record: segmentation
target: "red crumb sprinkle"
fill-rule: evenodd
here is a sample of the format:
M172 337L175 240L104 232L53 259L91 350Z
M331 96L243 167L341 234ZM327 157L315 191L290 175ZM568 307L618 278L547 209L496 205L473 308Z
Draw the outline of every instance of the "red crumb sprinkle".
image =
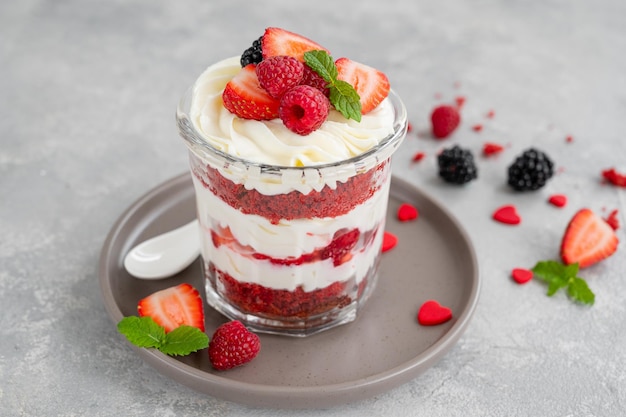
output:
M388 251L392 249L397 245L398 241L398 240L397 236L396 236L390 232L385 231L384 234L382 246L382 251L383 253Z
M494 220L504 224L513 225L517 225L521 223L521 218L517 212L516 206L512 205L506 205L499 208L494 212L492 216Z
M455 100L456 104L459 109L465 104L466 100L467 99L463 96L459 96L455 98Z
M530 270L522 268L514 268L511 275L513 280L517 283L520 284L524 284L528 282L532 279L534 273Z
M555 194L551 196L550 196L548 200L549 203L557 207L564 207L567 203L567 198L565 195L559 194Z
M490 110L486 115L486 117L490 119L494 118L495 114L495 111L494 110Z
M435 300L428 300L422 304L418 312L417 319L418 323L423 326L432 326L444 323L452 319L452 312L450 308L443 306Z
M568 143L572 143L574 140L573 136L569 135L565 138L565 141Z
M620 226L618 218L618 210L616 209L612 211L611 212L606 219L604 219L611 227L613 230L617 230Z
M486 142L483 146L483 154L488 157L489 156L500 153L504 148L504 147L498 144Z
M476 132L479 132L483 130L483 125L481 124L477 124L473 126L472 125L472 130Z
M407 133L408 133L412 132L413 128L411 123L409 122L408 121L407 128Z
M404 222L414 220L418 218L419 213L416 207L408 203L404 203L399 206L397 213L398 220Z
M626 187L626 174L620 173L613 168L602 171L602 176L608 181L612 184L621 187Z
M422 160L426 156L424 152L419 152L415 153L412 159L413 162L418 162Z

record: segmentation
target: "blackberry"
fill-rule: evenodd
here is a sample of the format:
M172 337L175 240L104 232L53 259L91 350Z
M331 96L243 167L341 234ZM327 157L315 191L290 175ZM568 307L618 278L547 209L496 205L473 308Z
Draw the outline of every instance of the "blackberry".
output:
M508 169L508 183L514 190L521 191L536 190L544 186L548 180L553 176L553 163L546 154L534 148L530 148L517 157L513 163Z
M242 68L252 63L256 64L262 61L263 58L262 53L262 46L261 39L262 41L262 36L253 42L252 46L245 50L241 56L240 61Z
M456 145L453 147L448 149L444 149L438 156L439 174L444 181L455 184L464 184L472 180L477 178L477 169L475 164L473 155L469 150L463 149Z

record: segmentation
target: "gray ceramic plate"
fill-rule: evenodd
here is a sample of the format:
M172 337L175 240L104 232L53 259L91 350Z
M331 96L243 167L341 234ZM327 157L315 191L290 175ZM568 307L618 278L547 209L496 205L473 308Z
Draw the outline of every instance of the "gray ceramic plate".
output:
M399 243L396 248L384 254L378 286L355 322L303 339L261 335L262 350L256 359L242 367L224 372L213 371L204 350L183 358L168 357L155 350L136 349L139 356L161 373L195 390L221 398L250 405L280 408L322 408L367 398L393 388L414 378L438 361L457 341L468 325L477 302L480 284L475 253L466 233L447 211L413 186L395 177L392 183L386 230L398 235ZM146 281L133 278L123 269L123 256L137 243L190 221L195 217L194 192L189 174L183 174L168 181L149 192L127 209L114 225L103 246L99 269L100 284L106 308L113 322L117 323L123 316L136 315L136 301L153 292L183 282L188 282L201 290L203 285L199 260L175 277L158 281ZM429 327L420 326L415 319L419 306L428 299L435 299L452 309L454 318L445 324ZM396 218L396 211L401 202L408 202L418 207L420 215L417 221L401 224ZM209 335L225 318L206 306L206 329Z

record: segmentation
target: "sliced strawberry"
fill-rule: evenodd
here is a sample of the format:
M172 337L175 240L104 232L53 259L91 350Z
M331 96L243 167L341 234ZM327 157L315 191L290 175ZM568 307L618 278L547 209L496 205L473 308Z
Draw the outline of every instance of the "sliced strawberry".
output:
M255 64L250 64L245 67L230 80L226 86L222 95L224 107L234 114L244 119L267 120L277 118L280 101L271 97L260 85L255 70Z
M579 263L579 268L584 268L600 261L610 256L616 251L618 243L618 239L613 229L601 218L588 209L582 209L576 213L569 223L565 232L561 245L561 258L565 264Z
M203 302L199 293L194 287L186 283L185 283L156 292L140 300L138 304L138 312L140 317L149 316L158 324L164 327L166 332L169 332L181 325L187 325L199 328L203 332L205 329L204 321Z
M266 29L262 39L262 54L264 59L269 57L285 55L293 57L304 63L304 53L308 51L317 50L323 50L329 53L327 49L315 42L307 38L292 32L280 28L270 27Z
M347 58L340 58L335 62L338 72L338 79L348 82L353 86L359 95L362 108L362 114L366 114L378 106L388 95L390 88L389 80L384 73L376 69L360 63L351 60Z

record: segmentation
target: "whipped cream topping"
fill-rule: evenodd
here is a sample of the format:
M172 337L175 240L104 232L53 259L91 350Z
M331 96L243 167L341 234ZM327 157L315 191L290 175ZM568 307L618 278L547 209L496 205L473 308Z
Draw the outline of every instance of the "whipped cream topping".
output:
M359 155L375 146L386 137L393 133L394 112L391 104L387 98L374 110L362 116L361 122L349 120L332 108L327 119L319 129L306 136L299 135L289 130L280 119L265 121L242 119L231 113L223 106L222 93L228 81L240 71L239 57L233 57L219 62L206 69L197 80L193 88L190 118L195 128L209 144L223 152L253 162L273 165L294 167L311 166L345 160Z

